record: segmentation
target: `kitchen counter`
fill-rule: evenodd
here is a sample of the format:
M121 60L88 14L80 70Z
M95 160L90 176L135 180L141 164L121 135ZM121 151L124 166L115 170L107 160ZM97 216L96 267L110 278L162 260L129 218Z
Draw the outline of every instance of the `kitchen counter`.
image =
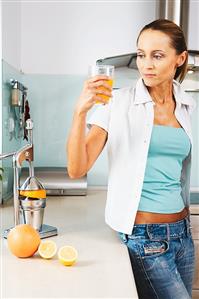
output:
M90 190L87 196L48 197L47 204L43 223L58 227L58 236L48 238L55 241L58 247L65 245L72 245L77 249L79 256L76 264L71 267L66 267L59 263L57 256L50 260L45 260L39 257L38 252L32 258L22 259L18 258L12 255L7 247L7 241L1 238L1 283L0 287L1 291L1 298L124 298L138 298L130 263L127 248L119 239L116 232L106 225L104 219L104 212L106 197L106 191L98 191ZM1 207L1 229L3 230L13 226L13 208L9 202L5 206Z

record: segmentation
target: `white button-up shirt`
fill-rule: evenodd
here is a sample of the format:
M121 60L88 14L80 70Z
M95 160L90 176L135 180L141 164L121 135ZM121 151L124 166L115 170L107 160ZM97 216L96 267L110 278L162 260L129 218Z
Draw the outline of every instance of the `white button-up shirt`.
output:
M108 178L108 185L105 218L106 223L115 230L121 232L128 234L132 233L133 226L141 195L148 153L154 118L154 103L146 87L140 78L135 87L130 87L122 88L113 92L113 97L107 105L99 105L87 121L88 129L93 124L100 126L108 132L107 146L109 171ZM193 145L192 138L190 116L196 105L195 101L184 92L178 82L173 81L173 91L176 103L175 116L187 134L190 139L192 146L189 154L183 162L181 176L181 186L182 190L181 194L185 204L185 206L189 206L190 198L190 180L191 154Z

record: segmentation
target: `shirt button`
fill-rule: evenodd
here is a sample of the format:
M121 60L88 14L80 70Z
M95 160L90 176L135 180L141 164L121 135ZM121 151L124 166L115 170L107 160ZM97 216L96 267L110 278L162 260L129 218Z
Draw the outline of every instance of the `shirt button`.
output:
M146 141L148 140L144 140L144 143L148 142Z

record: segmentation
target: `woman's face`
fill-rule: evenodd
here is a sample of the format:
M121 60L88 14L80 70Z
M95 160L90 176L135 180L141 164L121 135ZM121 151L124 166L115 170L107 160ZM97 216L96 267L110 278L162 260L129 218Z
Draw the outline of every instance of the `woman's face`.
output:
M160 31L148 29L141 33L138 41L137 50L137 66L146 86L153 87L166 82L173 80L177 67L183 64L187 55L185 51L179 55L176 54L176 51L171 45L170 37L164 33Z

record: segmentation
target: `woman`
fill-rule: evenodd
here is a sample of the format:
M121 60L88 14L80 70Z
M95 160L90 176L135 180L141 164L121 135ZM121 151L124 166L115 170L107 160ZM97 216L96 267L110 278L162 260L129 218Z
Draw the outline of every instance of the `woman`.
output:
M73 122L67 145L68 161L68 171L71 178L76 178L84 175L91 168L107 142L109 165L108 190L105 217L108 224L117 231L128 248L138 293L139 299L151 299L155 298L166 299L187 299L191 298L193 276L194 270L194 248L190 228L189 211L190 169L191 163L192 141L190 115L195 106L195 102L182 91L180 85L186 74L188 56L187 48L182 30L174 22L159 19L145 26L141 31L137 40L137 65L141 76L135 87L121 88L112 95L110 86L105 82L109 77L97 76L89 79L85 82L83 90L76 105ZM90 131L85 135L86 115L97 100L105 105L99 105L87 122ZM107 103L99 94L110 96L111 100ZM106 87L106 90L99 91L100 86Z

